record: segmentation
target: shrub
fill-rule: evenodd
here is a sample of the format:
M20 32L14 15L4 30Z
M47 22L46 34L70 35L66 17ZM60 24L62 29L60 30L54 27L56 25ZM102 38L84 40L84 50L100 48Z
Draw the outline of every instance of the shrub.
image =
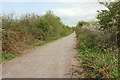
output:
M36 43L40 42L54 38L55 38L66 35L66 34L70 34L72 31L70 27L66 26L62 23L60 18L54 15L52 11L48 11L47 13L46 11L46 14L41 16L33 14L29 14L23 15L19 18L14 18L16 17L12 14L4 15L2 17L2 24L3 28L2 35L3 33L2 38L3 38L2 45L3 55L7 53L14 54L21 54L32 45Z

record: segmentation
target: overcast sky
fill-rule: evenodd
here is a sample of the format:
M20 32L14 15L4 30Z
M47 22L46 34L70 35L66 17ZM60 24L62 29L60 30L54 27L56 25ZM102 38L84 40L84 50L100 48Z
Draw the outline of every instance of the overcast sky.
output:
M39 14L40 15L45 14L46 11L51 10L52 10L55 15L59 16L64 23L64 24L72 26L75 26L77 22L82 20L83 21L87 21L91 20L96 19L97 11L97 10L101 10L108 9L106 8L102 5L101 6L98 2L98 0L4 0L2 4L2 12L6 14L11 13L13 13L14 12L17 16L22 14L31 13Z

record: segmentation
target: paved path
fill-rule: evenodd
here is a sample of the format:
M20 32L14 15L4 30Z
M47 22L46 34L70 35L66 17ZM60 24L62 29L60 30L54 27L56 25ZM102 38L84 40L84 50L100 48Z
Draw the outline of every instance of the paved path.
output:
M38 47L37 48L22 56L13 60L8 63L2 65L3 68L1 69L3 70L2 73L3 78L63 78L67 77L64 75L67 73L68 69L71 64L71 62L74 57L76 53L75 46L75 35L74 33L68 36L58 40L54 42L49 43L45 45Z

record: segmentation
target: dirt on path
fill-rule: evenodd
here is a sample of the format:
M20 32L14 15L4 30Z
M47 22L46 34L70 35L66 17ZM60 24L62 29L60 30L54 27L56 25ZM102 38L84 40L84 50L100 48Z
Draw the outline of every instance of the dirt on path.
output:
M5 78L66 78L66 75L71 64L71 62L75 56L76 54L75 43L76 45L75 37L75 33L72 34L68 36L48 44L38 47L35 49L31 51L27 54L22 56L22 57L17 58L5 64L2 64L2 77Z

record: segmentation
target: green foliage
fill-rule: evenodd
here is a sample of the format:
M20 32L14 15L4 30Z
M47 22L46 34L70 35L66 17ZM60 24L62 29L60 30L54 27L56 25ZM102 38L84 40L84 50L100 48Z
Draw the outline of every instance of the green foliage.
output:
M89 30L82 29L82 28L80 29L76 29L77 39L78 45L77 47L78 51L78 55L82 60L83 67L86 73L85 72L86 76L86 77L93 78L118 78L118 56L117 52L118 52L117 48L113 49L112 47L108 47L104 45L104 46L100 44L104 44L105 43L98 44L98 42L96 38L97 36L98 38L98 36L88 29Z
M120 24L119 20L120 16L120 8L119 4L120 6L120 1L115 1L117 2L101 2L99 3L105 6L106 6L107 10L100 10L99 9L97 18L99 21L100 26L101 24L101 28L103 28L105 30L109 31L111 35L111 40L110 40L112 44L116 44L116 40L117 42L116 38L116 34L119 33L120 33L120 28L119 24ZM119 42L118 43L119 45Z
M118 10L119 12L118 5L119 2L109 2L111 3L105 2L107 3L101 3L106 6L108 10L99 10L98 13L99 13L97 17L99 20L100 25L101 23L101 28L107 29L106 28L114 27L114 24L115 26L117 22L116 19L117 21Z
M2 55L2 60L1 58L0 63L4 61L7 61L19 56L17 53L16 55L14 54L4 53L0 53L1 57Z
M19 19L14 16L13 14L5 15L2 16L2 26L3 28L2 35L3 33L2 38L3 38L2 45L3 54L9 53L12 54L21 54L32 45L37 44L35 43L46 41L52 39L54 39L60 36L65 36L63 35L69 34L73 32L71 28L67 26L64 25L59 17L55 16L52 12L53 11L47 11L45 15L39 16L40 15L30 14L22 15Z
M88 25L89 23L84 21L80 21L77 23L77 27L82 27L84 25Z

